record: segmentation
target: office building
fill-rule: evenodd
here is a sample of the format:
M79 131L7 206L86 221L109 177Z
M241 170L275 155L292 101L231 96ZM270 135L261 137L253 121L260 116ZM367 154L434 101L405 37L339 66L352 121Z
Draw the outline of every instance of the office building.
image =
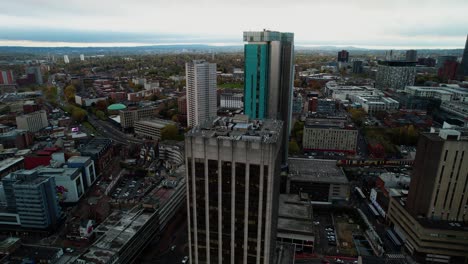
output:
M404 92L412 96L428 98L434 98L438 99L442 101L449 101L468 102L468 92L466 89L458 87L442 86L438 87L426 86L405 86Z
M96 172L98 173L103 172L105 168L111 161L113 157L113 151L112 140L108 138L94 138L80 149L80 151L82 156L89 156L93 160L96 167Z
M459 68L459 72L458 75L462 78L460 79L465 79L462 77L464 77L468 76L468 36L467 34L467 39L465 45L465 46L462 57L461 64Z
M107 218L95 228L93 232L97 237L93 244L86 249L78 258L75 263L97 264L124 263L137 263L144 249L154 241L160 239L163 232L167 230L167 226L185 203L186 183L185 178L183 173L176 175L177 180L172 180L173 186L158 186L144 199L143 206L138 205L128 210L116 210Z
M325 151L342 152L354 154L356 151L357 144L358 130L349 124L346 119L330 118L308 118L305 123L303 133L303 148L307 151Z
M26 73L26 74L30 75L28 74L34 75L35 80L35 84L41 85L43 84L43 80L41 68L40 66L31 66L27 68Z
M415 50L408 50L407 49L405 58L406 62L415 62L419 61L417 59L417 51Z
M302 113L304 104L304 101L302 95L299 93L298 93L294 95L292 105L293 106L292 109L293 114L298 114Z
M442 79L443 80L451 80L455 79L457 75L457 71L459 67L459 63L456 61L445 61L443 65L438 69L438 77Z
M188 210L190 263L272 263L275 245L277 221L279 186L280 147L282 134L282 122L268 119L262 120L250 120L247 116L219 117L210 124L195 127L186 134L185 143L187 175L187 206Z
M18 129L21 129L32 132L37 132L42 129L48 127L48 123L47 114L45 110L41 110L35 112L19 116L16 117L16 121Z
M355 74L359 74L363 73L363 61L355 60L357 61L353 61L352 73L353 72Z
M39 175L37 171L21 170L5 176L2 180L7 207L7 211L11 214L9 218L2 217L4 224L19 225L24 228L44 229L53 228L58 224L61 216L61 209L58 203L55 180L54 177Z
M178 110L181 115L186 115L187 113L187 98L185 95L177 98L178 106Z
M436 68L440 68L444 66L445 62L450 61L456 62L457 60L457 56L439 56L438 58L437 56L437 61Z
M366 113L370 114L374 114L378 112L385 111L395 111L399 109L399 102L391 98L380 95L363 95L355 94L349 96L351 102L359 105L363 108Z
M376 83L375 84L377 88L382 89L392 89L399 90L404 89L405 86L410 85L414 85L416 74L416 62L394 61L379 61L377 69Z
M294 34L266 30L257 32L244 32L243 37L246 43L244 47L245 64L244 97L244 114L254 119L275 119L283 121L283 152L282 162L285 163L287 158L287 148L292 117L292 106L294 71Z
M185 164L185 156L184 146L185 146L184 142L169 140L165 140L158 143L158 158L164 162L166 168L168 168Z
M435 67L436 63L436 60L433 58L418 58L418 60L417 64L419 65L423 65L429 67Z
M280 194L279 197L278 222L277 231L277 241L292 245L294 246L297 253L301 252L310 254L313 253L315 238L315 227L311 224L313 221L312 205L306 200L302 200L300 196L296 194ZM292 262L275 262L274 263L294 263Z
M84 196L85 190L82 172L77 168L61 168L47 167L37 168L38 175L46 177L54 177L57 188L56 188L59 199L60 202L71 203L76 203ZM60 193L61 189L64 192Z
M187 118L188 126L191 127L197 126L210 119L216 117L217 109L217 103L216 85L217 81L216 72L216 63L209 63L203 60L195 60L186 64L186 86L187 108Z
M66 64L70 63L70 61L68 55L64 55L64 63Z
M0 70L0 85L13 85L16 83L14 78L13 71L11 70Z
M222 93L220 96L220 106L221 108L232 109L242 109L243 107L243 98L244 98L243 94L239 93Z
M310 159L294 158L288 158L289 170L286 192L288 194L296 194L302 197L306 197L307 201L327 203L335 203L348 200L349 196L349 183L344 173L335 160Z
M85 59L84 54L80 54L80 61L84 61Z
M76 168L80 169L83 178L83 182L85 190L86 190L96 181L97 177L94 162L91 158L92 157L78 156L71 156L67 161L67 166L70 168Z
M407 197L392 197L389 210L389 220L404 242L406 248L418 262L465 263L468 259L468 230L466 224L468 220L467 210L468 198L467 194L468 170L468 139L466 130L451 128L443 128L438 131L432 129L431 133L425 133L421 134L418 144L413 173Z
M127 129L132 128L133 128L135 123L138 121L143 120L154 118L156 117L158 111L158 107L154 107L150 106L152 107L146 107L134 109L130 109L124 110L119 111L120 120L120 124L123 130Z
M349 60L349 52L345 50L341 50L343 51L339 51L338 54L337 61L340 62L348 62Z
M135 134L144 138L152 140L160 140L161 138L161 132L163 128L169 125L172 125L177 126L177 123L167 120L160 119L156 118L148 120L137 121L134 126Z

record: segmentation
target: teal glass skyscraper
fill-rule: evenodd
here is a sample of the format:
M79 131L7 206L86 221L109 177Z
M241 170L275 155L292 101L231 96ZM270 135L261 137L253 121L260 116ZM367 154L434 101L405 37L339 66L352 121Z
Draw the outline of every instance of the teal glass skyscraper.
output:
M244 49L245 62L244 91L244 113L253 119L277 119L283 121L283 155L283 163L287 158L287 147L289 139L289 133L291 125L293 84L294 78L294 34L281 32L264 30L265 31L248 32L244 32L243 38L246 43Z

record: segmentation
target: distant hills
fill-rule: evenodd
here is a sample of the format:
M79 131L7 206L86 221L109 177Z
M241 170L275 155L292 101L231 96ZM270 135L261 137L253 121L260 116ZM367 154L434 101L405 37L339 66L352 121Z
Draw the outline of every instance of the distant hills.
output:
M87 56L100 55L126 55L149 54L174 53L204 53L237 52L243 52L243 45L222 46L218 46L199 44L181 44L179 45L159 45L147 46L125 47L32 47L10 46L0 46L0 54L10 54L58 55L68 55L72 57L84 54ZM328 54L342 50L347 50L356 54L383 54L385 50L368 49L350 46L343 47L331 46L318 46L296 45L295 47L297 52L320 52ZM454 55L461 56L463 49L418 49L419 55L426 54Z

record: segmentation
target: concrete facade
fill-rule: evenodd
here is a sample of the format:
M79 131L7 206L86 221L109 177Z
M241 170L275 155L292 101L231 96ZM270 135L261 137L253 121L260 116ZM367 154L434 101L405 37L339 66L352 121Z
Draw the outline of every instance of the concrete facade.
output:
M47 127L49 125L48 123L47 114L45 110L41 110L35 112L20 116L16 116L16 121L18 129L21 129L26 130L32 132L36 132L42 129Z
M276 235L279 185L279 171L280 157L279 152L282 134L282 122L274 120L250 120L245 116L230 118L218 118L211 125L204 127L196 127L186 134L185 146L186 154L187 180L187 201L189 229L190 259L192 263L271 263L274 251Z
M217 102L216 85L217 81L216 72L216 64L207 62L202 60L195 60L186 64L186 86L187 108L187 123L189 127L193 127L202 123L216 116L217 110Z

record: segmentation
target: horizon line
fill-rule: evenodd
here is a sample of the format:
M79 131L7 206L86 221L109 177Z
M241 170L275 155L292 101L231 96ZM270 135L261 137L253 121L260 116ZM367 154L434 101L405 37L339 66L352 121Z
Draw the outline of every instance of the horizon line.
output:
M163 46L181 46L186 45L191 46L200 45L216 47L241 47L245 44L242 42L184 42L162 43L152 43L130 42L65 42L43 41L19 40L0 40L0 47L37 48L129 48ZM406 50L410 49L423 50L451 50L464 49L464 47L444 46L408 46L376 45L342 44L309 44L300 42L295 44L296 47L305 48L336 47L334 48L353 48L367 50L387 50L391 49L398 50Z

